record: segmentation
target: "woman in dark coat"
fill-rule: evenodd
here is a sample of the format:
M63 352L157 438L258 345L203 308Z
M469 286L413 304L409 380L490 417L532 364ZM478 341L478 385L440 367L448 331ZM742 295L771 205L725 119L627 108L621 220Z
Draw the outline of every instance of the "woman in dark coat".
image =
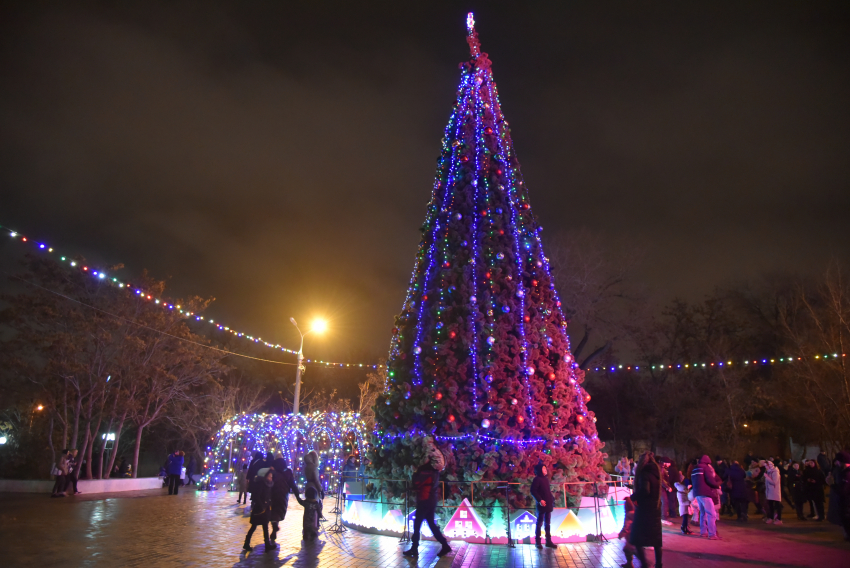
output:
M749 505L748 494L748 490L746 478L746 473L736 460L726 471L727 481L727 488L733 509L737 516L737 520L744 522L748 521L748 511Z
M291 469L287 466L286 461L283 457L279 457L272 462L273 478L273 485L271 489L271 509L270 520L272 527L272 531L270 537L270 541L274 542L279 528L279 523L284 520L287 511L289 494L293 492L297 495L301 493L297 486Z
M661 496L661 472L652 452L645 452L640 458L635 471L634 494L633 500L635 504L635 516L629 539L630 544L634 545L636 549L636 554L642 566L648 566L644 549L647 545L653 547L655 552L656 568L662 568Z
M826 484L824 473L817 467L815 460L809 460L807 465L803 474L804 496L810 503L811 512L816 521L824 521L824 503L825 497L824 488Z

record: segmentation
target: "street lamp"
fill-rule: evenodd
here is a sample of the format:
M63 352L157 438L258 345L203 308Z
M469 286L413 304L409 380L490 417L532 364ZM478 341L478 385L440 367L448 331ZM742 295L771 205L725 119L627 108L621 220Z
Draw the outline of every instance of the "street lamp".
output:
M296 382L295 387L292 414L299 414L301 374L304 369L303 362L303 349L304 339L306 335L312 332L322 334L327 328L327 324L324 320L318 319L312 322L311 329L306 332L301 332L295 319L291 317L290 321L298 331L301 337L301 341L297 356Z
M43 405L39 404L31 411L31 419L29 427L29 431L31 431L32 426L33 422L34 414L37 411L41 412L44 408Z

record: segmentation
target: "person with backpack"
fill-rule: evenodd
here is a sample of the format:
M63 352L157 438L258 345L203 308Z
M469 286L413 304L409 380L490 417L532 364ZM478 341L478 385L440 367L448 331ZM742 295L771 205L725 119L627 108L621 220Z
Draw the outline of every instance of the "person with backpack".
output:
M541 535L541 524L545 525L546 547L553 548L557 548L557 545L553 543L551 536L551 515L554 508L554 498L551 492L550 482L548 476L548 470L544 464L538 463L534 468L535 477L533 479L530 490L532 496L536 502L537 521L535 535L537 549L543 548L540 541Z

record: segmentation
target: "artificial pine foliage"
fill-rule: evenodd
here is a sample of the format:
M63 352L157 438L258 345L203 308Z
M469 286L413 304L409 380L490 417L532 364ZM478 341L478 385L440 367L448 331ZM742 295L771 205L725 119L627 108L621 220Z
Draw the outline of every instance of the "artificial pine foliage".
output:
M421 436L432 436L447 456L444 481L531 481L533 466L540 461L548 465L554 483L602 480L602 443L598 440L593 415L585 406L589 396L581 387L583 375L571 354L567 326L542 247L540 233L502 111L487 54L482 52L470 13L467 36L472 58L461 65L462 74L456 102L447 126L415 266L401 314L397 316L389 355L386 390L377 400L372 475L384 479L405 479L422 462ZM475 506L505 495L496 483L475 484ZM514 486L512 505L530 505L527 487ZM470 493L469 483L448 484L447 498ZM590 484L569 487L570 494L593 493ZM398 496L401 487L383 484L388 497Z

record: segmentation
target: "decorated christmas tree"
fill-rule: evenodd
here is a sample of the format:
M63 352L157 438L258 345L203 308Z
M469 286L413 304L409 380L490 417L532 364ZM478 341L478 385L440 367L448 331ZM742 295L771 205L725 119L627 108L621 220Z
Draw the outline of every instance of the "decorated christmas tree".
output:
M396 480L409 476L422 459L422 437L432 437L449 459L442 478L447 481L530 481L534 465L541 461L553 472L553 482L601 480L602 444L597 437L593 414L587 410L588 394L580 387L584 377L571 354L566 322L543 249L540 232L501 108L487 53L482 53L471 13L467 22L471 59L461 65L462 74L455 104L443 138L436 176L413 272L401 314L397 316L389 356L385 391L377 400L372 476ZM506 494L494 484L475 484L475 505L494 503ZM469 484L448 484L447 500L454 503L470 492ZM529 505L528 487L513 485L512 505ZM570 493L592 492L591 484L571 486Z

